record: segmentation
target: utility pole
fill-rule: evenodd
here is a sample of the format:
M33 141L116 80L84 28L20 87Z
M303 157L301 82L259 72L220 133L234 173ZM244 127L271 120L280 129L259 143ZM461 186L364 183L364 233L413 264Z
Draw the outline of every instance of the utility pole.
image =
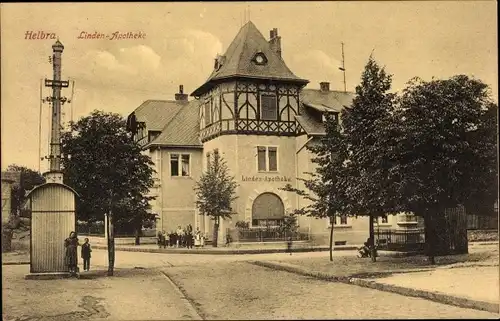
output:
M69 81L61 81L61 58L64 47L58 39L52 47L53 51L52 60L51 60L53 67L53 80L45 79L45 87L52 87L52 96L44 98L43 102L48 102L52 104L51 117L50 149L49 162L49 173L56 173L59 175L49 175L54 180L62 184L61 165L61 108L67 100L67 98L61 96L61 89L69 87Z
M346 71L345 66L344 49L344 44L345 43L341 42L342 50L342 67L339 67L340 70L343 71L343 76L344 88L344 92L347 92L346 87Z
M39 100L40 98L39 105L39 131L38 136L39 140L38 159L38 171L41 175L41 162L43 158L41 158L41 140L42 124L41 126L42 118L42 108L43 100L42 96L43 84L43 79L40 79Z

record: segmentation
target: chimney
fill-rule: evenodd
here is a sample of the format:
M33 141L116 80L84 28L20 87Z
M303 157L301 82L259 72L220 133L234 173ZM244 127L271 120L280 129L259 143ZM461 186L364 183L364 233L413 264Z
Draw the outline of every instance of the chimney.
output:
M275 52L281 57L281 51L282 53L281 46L281 38L282 37L278 36L278 29L276 28L272 28L274 29L270 30L270 38L269 42L271 49Z
M328 82L320 82L320 91L323 92L329 92L330 90L330 83Z
M183 85L180 85L179 88L179 93L176 93L175 96L175 100L178 101L187 101L188 99L188 95L183 93Z

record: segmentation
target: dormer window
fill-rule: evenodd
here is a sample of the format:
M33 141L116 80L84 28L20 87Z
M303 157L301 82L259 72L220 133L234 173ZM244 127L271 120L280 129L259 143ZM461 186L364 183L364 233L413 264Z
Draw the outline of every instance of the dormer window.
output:
M334 112L329 112L331 113L328 113L334 120L334 121L338 123L338 113ZM327 116L327 112L326 112L322 114L322 122L325 123L327 122Z
M221 68L225 61L225 56L217 55L214 62L214 69L218 71Z
M258 52L254 57L253 61L258 65L263 65L267 64L267 60L268 61L266 57L262 52Z

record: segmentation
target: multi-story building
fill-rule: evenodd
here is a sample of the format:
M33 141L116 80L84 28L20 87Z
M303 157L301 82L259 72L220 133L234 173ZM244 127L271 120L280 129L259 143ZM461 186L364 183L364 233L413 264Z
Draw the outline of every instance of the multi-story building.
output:
M331 90L328 82L322 82L319 89L304 89L308 81L297 76L289 69L282 58L281 39L276 28L270 31L270 39L266 40L253 23L249 21L238 33L223 55L216 57L213 70L207 81L193 91L191 95L194 99L189 100L181 85L173 101L146 101L128 116L128 123L136 138L143 146L145 152L151 156L156 168L155 187L150 192L157 197L153 205L153 211L159 215L158 229L173 230L179 225L191 224L210 234L212 225L209 219L198 214L195 204L195 184L206 167L208 157L216 148L221 153L238 184L236 200L233 209L236 213L232 218L221 223L221 231L234 226L237 221L246 221L253 227L265 225L275 225L293 210L307 205L305 200L292 193L279 190L288 183L300 188L305 188L297 178L307 178L306 172L314 172L311 153L306 147L325 133L323 122L325 113L331 113L337 119L342 108L351 104L354 93ZM345 241L349 244L361 244L368 236L369 226L367 218L338 217L335 227L336 239ZM319 242L328 239L330 224L328 220L299 217L299 229L310 234ZM379 223L385 227L397 225L397 217L379 218Z

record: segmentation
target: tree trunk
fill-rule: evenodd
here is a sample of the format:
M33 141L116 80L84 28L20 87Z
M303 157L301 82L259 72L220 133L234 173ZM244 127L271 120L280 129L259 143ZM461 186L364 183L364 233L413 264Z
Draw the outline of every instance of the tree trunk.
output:
M137 227L135 230L135 245L140 245L141 228Z
M435 255L434 251L435 247L435 226L434 221L432 217L433 213L432 213L428 212L426 212L424 217L425 231L425 237L426 253L428 257L428 260L431 265L435 265Z
M375 242L374 223L374 217L371 213L370 215L369 220L369 228L370 246L371 260L372 262L376 262L376 257L377 255L375 246Z
M213 247L217 247L218 245L218 240L219 224L219 220L218 216L215 220L214 227L213 236L213 240L212 245Z
M111 211L107 217L108 221L108 268L107 275L112 277L114 272L115 252L114 231L114 227L112 214Z
M333 245L334 227L333 220L329 220L331 221L330 228L330 236L329 245L330 257L330 261L333 261Z

